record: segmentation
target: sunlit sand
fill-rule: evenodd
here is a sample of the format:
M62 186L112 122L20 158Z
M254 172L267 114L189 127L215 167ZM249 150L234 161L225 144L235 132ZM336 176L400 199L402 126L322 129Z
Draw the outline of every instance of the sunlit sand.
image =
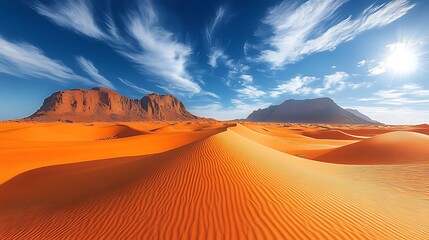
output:
M429 168L429 126L368 126L271 123L246 123L206 121L176 122L80 123L47 123L5 122L0 124L0 239L252 239L429 239L429 187L426 179Z

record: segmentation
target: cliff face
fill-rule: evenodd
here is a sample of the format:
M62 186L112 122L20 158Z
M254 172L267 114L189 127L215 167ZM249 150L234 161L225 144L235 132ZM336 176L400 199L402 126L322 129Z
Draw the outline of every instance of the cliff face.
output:
M178 100L178 99L171 95L166 95L150 94L143 97L140 101L140 105L150 119L160 119L162 120L167 119L183 120L196 118L195 116L189 113L183 103Z
M157 120L192 120L198 118L187 111L184 105L176 97L169 95L148 94L141 99L130 99L110 89L97 87L90 90L82 89L76 89L57 92L45 99L40 109L25 120L44 121L66 121L81 122L104 121L134 121Z
M269 122L284 122L307 123L316 123L339 124L374 124L374 123L361 118L347 111L339 106L330 98L316 98L318 99L296 100L285 100L282 104L268 107L268 108L256 110L248 116L246 120L250 121Z

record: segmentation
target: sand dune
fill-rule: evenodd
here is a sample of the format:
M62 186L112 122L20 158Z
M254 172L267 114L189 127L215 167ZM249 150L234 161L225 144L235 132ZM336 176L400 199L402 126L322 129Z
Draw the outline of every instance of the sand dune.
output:
M187 125L184 126L184 125L179 126L175 124L171 124L169 125L157 128L151 130L151 132L157 133L161 133L178 132L191 132L196 130L194 129L199 129L199 127L194 125L191 126Z
M389 126L388 127L380 126L372 128L364 127L352 127L346 126L348 127L338 128L338 129L348 134L360 136L363 136L370 137L394 131L409 130L404 127L398 126L396 126L393 128Z
M135 129L126 125L118 124L75 124L65 128L65 125L60 123L49 123L47 124L38 124L22 128L5 130L0 132L0 140L10 140L33 141L90 141L104 139L122 138L140 135L147 134L148 132Z
M378 135L373 137L356 143L339 148L316 158L317 160L321 161L345 164L399 164L422 163L429 163L429 147L429 136L417 133L401 131Z
M421 125L416 125L411 127L409 130L410 131L411 131L424 134L429 135L429 124L419 124Z
M120 138L100 138L103 136L111 136L112 130L119 129L116 127L108 127L113 124L96 123L92 126L79 124L55 123L55 124L48 123L46 124L38 124L34 127L27 127L28 135L19 125L15 126L22 131L20 135L14 135L16 139L3 139L0 137L0 184L18 174L36 168L54 165L110 158L114 158L128 156L136 156L157 153L169 150L207 137L211 135L225 130L227 126L222 126L204 131L186 132L173 132L150 134L145 134ZM66 135L61 135L65 138L57 141L55 139L60 137L57 130L60 128L64 128L66 132L75 134L74 136ZM156 122L151 125L134 124L133 129L146 129L154 128ZM89 134L96 141L88 141L88 137L81 138ZM42 135L32 136L34 129ZM93 136L92 132L98 132L97 136ZM146 130L135 130L144 132ZM16 138L23 138L20 140Z
M352 146L383 148L387 144L389 149L404 143L417 146L411 151L424 149L429 138L425 135L407 132L394 132L359 141L348 141L310 138L296 134L282 126L269 125L254 127L257 131L242 125L216 123L212 126L196 123L189 124L177 123L172 128L194 128L194 132L177 132L152 133L103 141L97 140L84 142L66 141L56 143L44 141L0 141L9 145L0 149L0 166L8 166L12 160L26 167L19 167L0 187L0 239L253 239L428 239L429 189L421 186L427 185L424 177L408 176L420 166L425 166L426 162L414 159L407 148L393 149L396 154L402 154L402 161L410 161L405 167L391 168L398 165L366 165L334 164L304 159L287 154L287 148L297 145L296 149L309 151L313 148L320 149L329 144L330 155ZM129 128L144 132L157 128L157 123L129 123ZM42 161L48 154L45 150L53 151L54 160L47 162ZM18 157L24 149L28 149L26 161ZM394 183L399 177L407 184ZM277 132L273 135L264 134L258 131ZM77 148L80 154L70 156ZM32 157L38 164L31 164ZM281 129L285 129L285 134L281 135ZM12 145L19 143L27 146ZM277 150L284 147L284 152ZM139 149L146 145L151 147ZM3 160L10 157L10 161Z
M259 128L259 129L251 124L247 124L243 125L240 125L232 130L253 141L269 147L292 155L309 158L313 158L345 145L353 143L356 141L335 140L325 139L315 139L294 133L292 133L287 130L281 134L275 131L269 130L262 130L269 128Z
M411 125L412 128L423 129L429 129L429 124L420 124L412 126Z
M360 136L349 134L339 130L323 130L325 131L320 131L304 132L303 135L306 136L319 139L327 139L346 140L361 140L367 138L367 137Z

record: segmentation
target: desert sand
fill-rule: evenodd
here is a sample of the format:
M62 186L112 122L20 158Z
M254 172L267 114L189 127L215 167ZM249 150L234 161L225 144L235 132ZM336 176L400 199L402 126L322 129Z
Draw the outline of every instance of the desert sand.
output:
M271 123L223 122L200 120L185 122L60 123L8 122L0 123L0 239L268 239L429 239L429 183L426 176L429 171L429 125L408 126L328 125Z

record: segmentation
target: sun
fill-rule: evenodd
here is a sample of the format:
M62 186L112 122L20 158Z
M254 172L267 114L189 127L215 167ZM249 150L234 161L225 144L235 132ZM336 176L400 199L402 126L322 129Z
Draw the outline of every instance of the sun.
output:
M418 54L413 44L406 42L398 42L396 43L390 44L387 46L388 50L388 55L386 60L386 64L389 71L396 74L401 75L407 75L415 72L418 67L418 61L419 63Z

